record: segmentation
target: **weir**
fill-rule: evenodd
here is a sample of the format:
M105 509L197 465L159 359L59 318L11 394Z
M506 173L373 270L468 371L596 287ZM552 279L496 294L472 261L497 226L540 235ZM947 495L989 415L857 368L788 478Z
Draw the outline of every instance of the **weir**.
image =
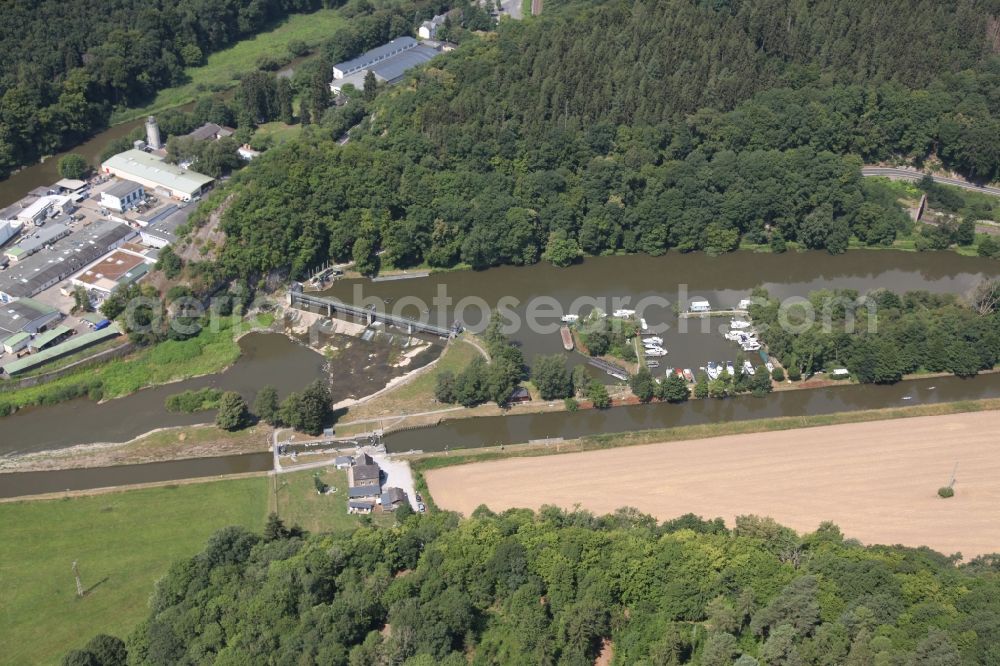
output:
M394 315L371 308L363 308L345 303L341 301L303 293L301 287L290 291L290 306L297 309L325 312L328 317L338 314L351 317L365 321L368 325L377 322L398 327L409 333L419 332L431 334L446 338L451 337L462 331L460 324L456 324L450 328L444 327L405 317Z

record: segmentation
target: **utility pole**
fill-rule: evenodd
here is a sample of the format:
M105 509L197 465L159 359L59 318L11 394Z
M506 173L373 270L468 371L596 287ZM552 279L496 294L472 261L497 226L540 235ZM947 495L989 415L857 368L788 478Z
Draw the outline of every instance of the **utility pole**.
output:
M76 586L77 596L78 598L82 598L84 595L84 591L79 573L77 561L73 561L72 566L72 570L74 574Z

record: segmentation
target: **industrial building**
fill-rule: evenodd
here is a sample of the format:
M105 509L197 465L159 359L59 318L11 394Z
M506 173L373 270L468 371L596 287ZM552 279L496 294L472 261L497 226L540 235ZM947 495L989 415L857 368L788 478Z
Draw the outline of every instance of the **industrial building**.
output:
M179 206L175 204L167 204L156 209L145 215L137 217L136 221L140 228L141 243L150 247L160 249L176 241L176 231L181 225L185 224L193 211L194 206Z
M32 296L58 283L92 263L136 235L136 231L127 225L112 221L98 221L81 230L53 241L50 247L45 247L28 256L22 257L8 269L0 274L0 302L7 303Z
M429 61L440 53L436 48L422 44L413 38L408 36L398 38L386 44L371 50L351 60L339 63L333 67L333 80L330 84L331 91L340 94L345 86L350 85L359 90L363 90L366 74L371 71L379 83L390 84L399 81L408 70Z
M46 195L37 199L17 213L17 219L24 224L36 224L50 217L55 217L61 214L70 213L75 209L70 196L60 195Z
M90 291L96 291L105 296L109 295L115 288L133 283L149 272L151 259L124 249L117 249L110 254L98 260L73 277L71 281L73 286L80 286Z
M56 309L29 298L24 298L14 302L0 306L0 343L6 353L16 353L28 345L32 335L45 330L52 324L62 319L62 314Z
M141 184L128 180L123 179L101 192L100 198L101 205L120 213L132 209L145 199L145 189Z
M117 324L112 323L108 326L98 330L74 336L62 343L54 345L23 358L14 360L4 365L3 370L9 376L13 377L38 367L44 364L121 335L121 331Z
M165 162L162 157L140 150L132 149L116 155L110 158L102 164L102 171L142 185L148 190L157 192L169 197L184 201L188 201L200 195L209 188L214 181L211 177Z
M27 230L31 233L24 234L17 244L7 249L4 253L8 260L12 262L19 262L72 233L68 223L68 218L63 218L39 228L31 227Z

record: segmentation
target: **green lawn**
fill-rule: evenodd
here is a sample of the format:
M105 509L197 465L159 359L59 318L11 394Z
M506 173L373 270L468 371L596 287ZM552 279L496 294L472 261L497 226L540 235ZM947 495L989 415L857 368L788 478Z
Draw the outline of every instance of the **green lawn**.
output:
M208 536L221 527L237 524L260 531L266 517L269 487L267 478L253 478L146 489L76 498L0 504L0 583L2 587L0 642L4 647L3 663L15 664L57 664L65 650L85 644L95 633L103 632L125 637L147 613L147 602L155 581L164 575L172 561L200 552ZM83 599L76 598L71 565L77 559L84 587L90 590Z
M254 134L255 138L262 136L270 137L273 146L277 146L298 137L302 130L302 126L298 124L288 125L279 121L259 125Z
M301 40L312 48L329 38L334 30L344 25L345 20L336 9L322 9L310 14L297 14L290 17L273 30L239 42L229 48L209 55L204 65L187 69L189 81L182 85L162 90L150 104L143 108L133 108L114 113L111 124L117 124L193 101L202 94L226 89L236 85L238 75L254 69L259 56L268 55L287 62L291 57L287 47L290 41Z
M287 526L298 525L309 532L322 532L353 529L358 525L363 516L347 513L347 472L330 467L283 474L277 477L277 493L272 492L271 511L275 508L275 493L277 497L277 512ZM314 479L316 475L328 486L336 491L321 496L316 490ZM391 525L395 519L390 515L372 514L371 518L376 522ZM275 483L272 477L268 483Z

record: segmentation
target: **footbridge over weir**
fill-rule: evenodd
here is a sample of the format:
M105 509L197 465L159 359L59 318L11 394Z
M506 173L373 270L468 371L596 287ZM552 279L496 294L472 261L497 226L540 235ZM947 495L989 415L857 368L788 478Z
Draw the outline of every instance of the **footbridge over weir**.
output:
M328 318L337 315L350 317L364 321L369 325L379 321L388 326L397 327L411 334L416 332L436 335L445 338L449 338L461 332L462 328L459 323L451 327L444 327L422 321L384 312L371 307L365 308L345 303L341 301L305 293L300 288L291 290L289 295L291 307L312 312L325 313Z

